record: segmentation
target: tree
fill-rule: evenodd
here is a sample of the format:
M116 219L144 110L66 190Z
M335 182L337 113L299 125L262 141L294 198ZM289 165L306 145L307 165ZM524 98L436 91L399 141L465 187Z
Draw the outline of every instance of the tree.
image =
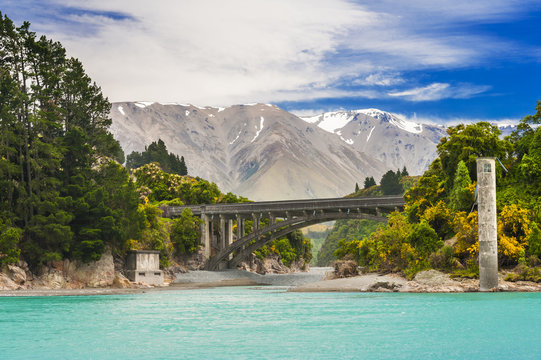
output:
M474 201L473 194L471 188L472 183L469 174L469 172L464 162L465 161L460 160L458 164L453 183L453 187L451 191L449 205L452 210L457 211L468 211L472 206Z
M407 166L404 166L402 170L401 175L402 177L410 175L409 174L406 167Z
M171 234L171 240L174 245L175 250L178 255L191 254L198 250L200 235L200 227L202 220L195 216L190 209L185 209L174 222Z
M376 183L373 177L366 177L364 181L364 189L366 189L376 185Z
M508 157L512 150L512 146L509 141L500 139L501 132L497 126L492 125L487 122L478 122L478 123L466 125L462 124L447 129L448 136L443 138L437 146L437 151L441 161L442 169L446 176L447 187L452 189L452 184L459 161L463 161L468 169L471 179L476 180L476 161L477 157L487 157L485 156L497 157L505 161Z
M359 190L359 186L357 182L355 185L355 192L356 194Z
M156 142L152 142L149 146L145 147L145 150L141 153L134 151L127 156L126 168L131 169L136 169L150 163L154 162L158 163L164 172L172 174L177 174L182 176L187 175L187 168L185 162L184 157L179 158L179 156L167 151L165 143L160 139Z
M400 171L395 172L390 170L382 176L380 183L381 189L384 195L397 195L403 193L403 188L400 182Z

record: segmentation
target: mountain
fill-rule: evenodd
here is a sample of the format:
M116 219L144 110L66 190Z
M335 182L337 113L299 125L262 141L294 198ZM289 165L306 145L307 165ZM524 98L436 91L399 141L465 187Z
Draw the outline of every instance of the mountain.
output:
M336 134L339 138L357 151L367 153L386 164L389 169L401 169L406 166L410 175L421 175L436 156L436 146L442 137L446 136L445 127L411 122L398 115L375 109L361 109L363 110L329 112L314 116L301 118L307 122L313 124L330 133Z
M268 200L343 196L353 191L356 182L361 183L367 175L379 179L388 168L386 164L353 147L336 136L273 105L262 104L237 105L226 108L200 107L192 105L133 102L113 103L110 115L113 120L111 130L128 155L133 151L142 151L146 145L161 138L171 152L184 156L190 175L197 176L216 182L220 188L256 200Z

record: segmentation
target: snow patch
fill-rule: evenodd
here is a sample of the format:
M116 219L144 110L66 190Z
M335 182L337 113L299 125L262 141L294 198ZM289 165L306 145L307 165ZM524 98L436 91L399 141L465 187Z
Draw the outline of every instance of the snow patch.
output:
M120 113L124 116L126 115L124 111L122 106L120 104L117 108Z
M256 126L256 129L257 131L255 136L254 137L251 141L251 143L253 143L259 135L263 129L264 121L264 117L260 117L260 127L258 131Z
M375 127L373 127L370 131L370 132L366 140L366 142L368 142L371 136L373 131L374 131Z
M340 136L340 139L350 145L354 144L354 141L351 139L345 139L344 137Z
M245 106L254 106L258 104L256 103L250 103L246 104L242 104Z
M155 103L153 102L143 102L139 101L141 102L136 102L135 105L140 108L146 108L146 107L151 105Z
M185 112L185 116L188 116L190 112L187 110Z
M225 108L221 107L219 107L218 110L218 112L221 112L225 110Z
M229 143L231 145L235 143L239 138L242 132L242 130L240 130L238 134L234 140Z
M423 130L422 124L414 123L416 122L409 121L398 115L389 113L376 109L363 109L356 111L380 120L386 121L395 126L403 130L411 133L418 134L422 132Z
M339 112L331 112L323 114L323 119L318 125L319 127L328 132L333 133L337 130L342 128L354 118L349 112L343 112L337 111Z
M317 115L315 116L307 117L303 117L301 116L300 118L305 121L309 123L316 123L321 120L322 116L323 115Z

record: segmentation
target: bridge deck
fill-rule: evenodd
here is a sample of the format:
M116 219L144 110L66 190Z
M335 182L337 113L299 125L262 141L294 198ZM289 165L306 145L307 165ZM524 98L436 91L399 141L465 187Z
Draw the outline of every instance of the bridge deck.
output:
M237 216L245 216L258 213L263 214L271 213L277 217L293 216L307 212L331 210L336 211L361 211L365 209L373 209L377 208L386 209L391 209L404 206L405 202L403 196L382 196L378 197L354 198L337 198L315 199L272 201L245 203L221 204L199 205L186 206L180 207L172 206L165 209L165 217L177 217L184 209L189 208L196 215L219 215L230 218Z

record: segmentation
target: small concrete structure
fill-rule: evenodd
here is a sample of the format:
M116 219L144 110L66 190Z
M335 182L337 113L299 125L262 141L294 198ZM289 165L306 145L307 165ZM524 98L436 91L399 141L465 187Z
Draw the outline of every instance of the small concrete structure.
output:
M149 285L160 285L164 283L164 274L159 268L159 251L149 250L132 250L128 252L126 264L126 274L128 279L133 282L141 283L145 283Z
M478 210L479 259L480 291L488 291L498 286L497 229L496 187L496 177L495 158L481 157L477 159Z

